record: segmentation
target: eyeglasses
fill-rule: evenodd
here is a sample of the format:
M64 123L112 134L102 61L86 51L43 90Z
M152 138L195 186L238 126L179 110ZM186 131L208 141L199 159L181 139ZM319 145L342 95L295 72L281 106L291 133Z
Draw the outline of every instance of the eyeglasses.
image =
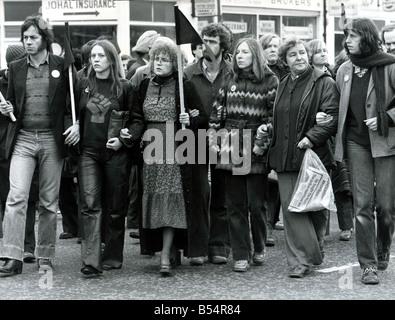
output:
M167 59L168 58L155 57L154 60L155 62L166 63L171 63L171 60Z

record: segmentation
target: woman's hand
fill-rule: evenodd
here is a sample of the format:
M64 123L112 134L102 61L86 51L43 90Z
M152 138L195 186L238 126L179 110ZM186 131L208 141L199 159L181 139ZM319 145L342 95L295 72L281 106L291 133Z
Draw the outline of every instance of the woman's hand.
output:
M318 112L316 115L316 121L318 125L324 125L328 124L333 120L333 116L327 114L323 112Z
M124 128L122 129L121 129L120 133L120 137L123 139L128 139L132 138L132 134L129 133L129 129L128 128Z
M14 109L12 105L9 101L4 102L6 103L0 103L0 110L2 114L2 115L6 116L10 116L10 113L14 111Z
M369 129L373 131L377 131L377 117L373 118L372 118L364 120L365 123Z
M305 137L298 143L297 147L301 149L310 149L314 146L310 140L306 137Z
M115 138L111 138L107 141L106 146L109 149L113 149L111 150L117 151L122 147L122 143L120 141L117 137L113 137Z
M80 124L76 123L75 124L69 127L63 134L63 135L67 136L65 140L65 144L70 145L75 145L79 142L80 138L80 132L79 125Z
M259 146L255 144L254 145L253 150L253 154L257 156L261 156L265 153L264 152L263 148L262 148Z
M190 117L188 113L180 113L179 120L181 124L185 124L187 126L191 125L190 124Z

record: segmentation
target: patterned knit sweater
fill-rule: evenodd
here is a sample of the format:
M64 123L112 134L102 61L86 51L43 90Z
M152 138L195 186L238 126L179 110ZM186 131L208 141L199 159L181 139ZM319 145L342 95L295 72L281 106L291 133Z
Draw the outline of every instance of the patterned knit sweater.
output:
M225 82L226 84L220 89L216 100L214 104L209 124L210 128L216 130L217 136L217 143L220 148L219 158L217 164L217 168L228 170L241 166L237 163L237 158L243 155L251 157L252 166L249 173L253 174L260 173L258 174L266 173L266 153L270 143L271 130L273 115L273 107L278 85L278 78L267 67L266 76L262 81L258 81L253 75L231 76ZM267 133L263 139L257 135L257 129L263 124L267 125L269 129ZM252 151L255 144L265 150L263 155L257 157ZM251 134L250 139L243 142L243 134L250 132L244 129L251 129ZM216 136L210 135L209 140L210 146L215 142ZM239 139L237 144L237 134Z

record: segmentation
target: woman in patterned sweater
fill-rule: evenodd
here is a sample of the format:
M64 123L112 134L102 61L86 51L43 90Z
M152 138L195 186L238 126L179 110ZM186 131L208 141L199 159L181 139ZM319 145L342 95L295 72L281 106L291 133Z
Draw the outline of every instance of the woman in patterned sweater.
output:
M212 145L219 153L217 168L226 170L227 195L231 242L234 262L234 271L243 272L248 271L251 259L256 265L262 265L265 257L266 227L267 222L264 193L267 182L266 153L269 142L274 102L278 83L278 79L268 67L264 57L262 48L256 40L251 38L241 38L236 45L233 64L234 74L226 80L224 86L220 89L210 120L210 128L218 130L217 135L222 138L220 145ZM253 247L250 238L250 231L252 235ZM249 221L251 219L251 230Z

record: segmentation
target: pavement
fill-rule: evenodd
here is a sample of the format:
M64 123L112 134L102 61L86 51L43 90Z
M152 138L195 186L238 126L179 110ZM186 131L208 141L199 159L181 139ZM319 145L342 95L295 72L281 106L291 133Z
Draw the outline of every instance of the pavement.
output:
M330 233L326 238L325 245L326 253L324 263L313 270L309 275L302 279L289 279L284 246L284 233L280 230L273 231L276 241L275 247L268 247L266 261L262 266L252 266L247 273L237 273L232 270L233 262L223 265L215 265L207 263L201 266L189 266L187 258L183 258L181 266L176 269L172 277L161 277L158 272L159 262L159 252L154 256L144 256L140 254L139 240L129 238L129 230L126 230L125 241L124 263L121 270L104 271L103 275L95 278L85 278L80 271L81 267L80 248L76 238L57 241L53 271L39 271L36 264L24 264L22 274L12 277L0 278L0 299L25 301L40 300L74 301L99 300L116 301L114 300L132 301L137 309L150 301L148 313L153 315L155 308L162 307L163 303L173 305L181 302L228 303L268 300L272 301L357 300L391 300L395 298L394 280L395 270L393 259L385 272L379 272L380 284L373 286L364 285L360 281L361 271L357 262L355 242L355 233L350 241L346 242L338 240L339 233L336 215L331 212ZM61 219L59 214L57 235L62 232ZM245 307L244 313L252 309Z

